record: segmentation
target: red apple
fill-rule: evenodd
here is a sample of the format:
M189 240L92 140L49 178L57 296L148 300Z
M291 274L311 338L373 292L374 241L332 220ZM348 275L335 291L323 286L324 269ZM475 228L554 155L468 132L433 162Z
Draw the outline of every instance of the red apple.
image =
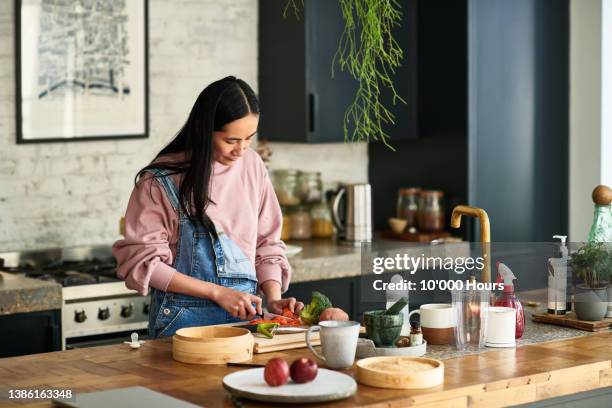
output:
M312 381L316 378L318 371L318 367L315 361L304 357L294 360L290 368L290 372L292 380L296 383L306 383Z
M289 367L286 361L280 358L273 358L266 363L264 370L264 378L267 384L271 386L280 386L288 382L289 374Z

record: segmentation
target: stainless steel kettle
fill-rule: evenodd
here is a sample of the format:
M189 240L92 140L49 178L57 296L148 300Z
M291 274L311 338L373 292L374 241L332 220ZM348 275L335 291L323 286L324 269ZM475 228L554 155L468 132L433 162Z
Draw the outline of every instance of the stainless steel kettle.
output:
M371 194L371 188L370 184L353 184L340 187L332 202L332 218L339 232L339 238L345 242L357 245L361 243L370 243L372 240L372 217Z

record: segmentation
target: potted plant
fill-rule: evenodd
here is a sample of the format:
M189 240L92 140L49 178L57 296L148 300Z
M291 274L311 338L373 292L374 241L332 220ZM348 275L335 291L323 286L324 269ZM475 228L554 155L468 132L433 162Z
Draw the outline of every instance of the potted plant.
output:
M605 243L595 242L588 242L572 255L571 263L575 273L581 279L583 283L577 285L577 290L575 298L575 309L577 317L582 320L587 320L594 321L603 319L607 312L607 288L612 266L612 252L606 247Z

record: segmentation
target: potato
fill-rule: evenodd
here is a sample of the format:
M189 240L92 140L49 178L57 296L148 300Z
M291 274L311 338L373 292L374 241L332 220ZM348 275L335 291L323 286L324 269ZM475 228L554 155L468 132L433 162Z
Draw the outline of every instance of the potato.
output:
M321 313L319 317L319 321L332 320L339 320L344 321L349 320L349 318L346 312L339 308L328 308L321 312Z

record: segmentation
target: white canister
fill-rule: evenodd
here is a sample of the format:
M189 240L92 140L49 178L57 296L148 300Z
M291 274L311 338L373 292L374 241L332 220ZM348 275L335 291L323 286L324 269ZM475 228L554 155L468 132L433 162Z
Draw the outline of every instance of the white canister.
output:
M489 307L488 309L487 322L485 334L485 345L488 347L515 347L516 309L505 307Z

